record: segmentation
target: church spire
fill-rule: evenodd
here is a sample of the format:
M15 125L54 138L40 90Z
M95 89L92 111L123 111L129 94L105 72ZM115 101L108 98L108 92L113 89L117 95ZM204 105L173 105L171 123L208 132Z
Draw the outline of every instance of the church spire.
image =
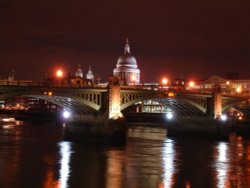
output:
M124 54L130 54L130 49L129 40L127 36L124 50Z

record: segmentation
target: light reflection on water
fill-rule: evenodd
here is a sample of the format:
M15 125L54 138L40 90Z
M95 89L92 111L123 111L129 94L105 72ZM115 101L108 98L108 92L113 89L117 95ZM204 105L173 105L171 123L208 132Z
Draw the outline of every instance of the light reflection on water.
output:
M60 178L59 182L60 188L67 188L68 186L68 181L70 174L70 159L72 151L71 148L71 143L69 142L60 142L59 145L61 159L60 162L59 176Z
M123 167L124 169L125 164L125 160L123 156L124 155L122 151L118 151L110 150L111 151L107 151L106 157L107 155L107 161L106 176L107 178L105 187L112 188L117 188L122 187Z
M173 147L173 140L169 139L165 139L167 140L165 141L162 149L163 153L162 152L163 168L163 182L162 186L165 188L169 188L173 186L174 178L174 163L175 155Z
M239 187L250 187L250 141L238 136L232 135L228 141L221 141L202 139L194 139L168 138L165 129L146 127L131 127L128 131L127 143L126 146L114 146L106 147L74 142L67 142L62 139L62 127L47 124L43 125L38 124L28 125L21 126L11 126L6 129L2 124L0 127L0 187L36 187L54 187L58 188L75 187L90 187L97 188L101 187L112 188L143 188L202 187L216 187L220 188Z
M227 155L228 149L228 144L224 142L219 142L216 148L217 150L217 155L215 163L216 167L217 177L218 180L217 185L218 188L224 188L228 184L227 180L228 168L228 153Z

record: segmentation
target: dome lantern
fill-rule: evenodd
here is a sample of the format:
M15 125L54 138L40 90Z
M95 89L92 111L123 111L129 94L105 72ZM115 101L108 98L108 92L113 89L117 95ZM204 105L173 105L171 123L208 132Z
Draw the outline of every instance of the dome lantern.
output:
M126 38L126 41L124 49L124 54L130 54L130 49L129 40L130 39Z

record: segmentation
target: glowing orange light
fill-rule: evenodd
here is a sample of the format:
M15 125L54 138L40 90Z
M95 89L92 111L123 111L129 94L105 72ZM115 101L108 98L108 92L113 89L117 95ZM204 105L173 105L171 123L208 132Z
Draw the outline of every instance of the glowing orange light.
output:
M237 93L241 93L242 90L241 87L237 87L236 90Z
M52 92L48 92L48 96L52 96L54 94Z
M59 69L59 70L56 71L56 76L59 78L63 77L63 71Z
M162 84L165 85L168 83L168 79L167 78L163 78L162 80Z
M194 81L190 81L189 83L189 87L193 88L195 86L195 82Z
M175 95L175 94L171 92L167 94L169 95L167 96L171 97L174 97Z
M227 80L226 85L230 85L230 81L228 81Z
M131 78L132 81L135 81L136 80L136 76L134 75L132 75Z

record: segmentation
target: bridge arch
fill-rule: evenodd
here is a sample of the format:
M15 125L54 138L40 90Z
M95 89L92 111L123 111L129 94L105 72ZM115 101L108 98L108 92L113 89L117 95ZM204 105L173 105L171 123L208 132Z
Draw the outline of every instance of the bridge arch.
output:
M27 97L39 99L45 101L47 101L60 107L64 109L65 109L75 112L73 113L83 114L97 112L97 110L93 108L92 108L79 100L76 100L72 98L68 97L59 96L55 96L37 95L24 95L24 97Z
M197 114L195 115L205 116L206 110L204 107L189 100L179 98L169 97L159 97L159 95L154 95L156 96L150 96L144 97L129 101L121 106L121 110L125 110L130 107L137 103L146 101L151 100L158 102L165 108L168 108L175 112L177 114L182 115L186 114L187 115Z
M4 100L8 98L12 98L20 96L21 97L29 97L38 99L52 103L63 108L67 108L73 111L81 113L90 113L99 111L101 107L101 97L103 90L90 89L82 88L84 89L74 88L50 88L39 86L34 86L30 87L26 86L0 86L0 100Z
M222 110L223 113L230 109L231 108L232 108L237 111L241 112L245 116L250 116L250 101L249 99L245 99L239 100L240 99L236 100L238 99L234 100L234 101L230 103L224 102L224 104Z

